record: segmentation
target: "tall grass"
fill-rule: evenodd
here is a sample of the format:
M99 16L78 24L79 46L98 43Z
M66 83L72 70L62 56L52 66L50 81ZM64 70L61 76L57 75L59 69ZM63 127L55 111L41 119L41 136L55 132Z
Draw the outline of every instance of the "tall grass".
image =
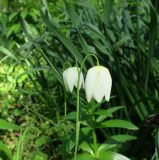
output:
M62 74L64 63L68 62L73 65L82 63L83 58L88 54L95 54L100 60L101 64L109 68L113 78L113 96L109 106L116 105L122 105L126 106L124 110L121 110L114 116L123 119L129 119L139 126L143 127L144 119L151 113L158 109L158 92L159 88L158 81L159 68L158 45L159 34L158 21L159 17L158 14L159 6L157 0L141 0L131 1L109 0L101 0L97 1L89 0L85 1L79 0L74 2L65 0L61 1L65 12L59 11L55 16L45 0L42 0L41 13L37 12L32 12L33 25L21 11L18 26L13 24L12 28L8 28L8 32L4 29L7 22L12 24L13 16L17 17L17 13L11 13L8 20L5 14L1 14L2 23L0 30L3 34L5 41L1 40L0 52L4 54L2 61L6 63L6 61L10 56L11 62L16 62L16 65L21 66L25 71L21 73L17 77L17 87L26 94L31 94L33 99L38 102L42 102L46 104L51 111L52 115L48 117L59 124L64 114L64 103L60 100L67 98L69 106L74 106L75 102L73 96L73 103L70 94L66 97L65 92L63 87ZM108 130L102 129L99 134L106 138L108 134L121 133L124 131L111 129ZM84 69L84 71L95 63L90 57ZM81 96L83 103L86 101L82 92ZM15 36L16 35L17 40L11 43ZM27 76L22 82L22 77ZM75 110L68 107L69 111ZM136 156L134 151L131 156ZM23 31L23 37L19 32ZM144 146L133 146L141 148ZM141 129L139 132L146 131ZM37 20L41 17L43 19ZM38 28L37 22L40 26ZM134 143L133 145L140 143ZM71 149L71 144L69 144Z

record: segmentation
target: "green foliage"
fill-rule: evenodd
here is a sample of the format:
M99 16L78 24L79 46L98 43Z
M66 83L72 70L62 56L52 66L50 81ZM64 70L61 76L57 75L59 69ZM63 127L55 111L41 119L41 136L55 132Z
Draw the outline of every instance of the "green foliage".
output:
M11 160L12 158L12 154L10 150L9 150L5 144L2 144L4 143L0 141L0 154L1 158L8 160Z
M20 130L20 127L14 124L10 123L9 123L6 121L2 119L0 119L0 129L9 129Z
M2 132L0 136L0 155L4 159L13 159L17 160L26 159L34 160L57 159L71 159L74 154L75 139L76 101L76 93L68 94L65 90L62 78L62 73L66 63L80 66L85 56L91 53L95 55L99 58L100 64L109 68L113 79L113 88L112 95L115 95L107 105L105 101L97 105L93 100L90 104L86 104L85 95L82 90L80 93L80 106L81 110L80 121L81 126L78 153L77 159L88 160L98 159L103 160L106 158L111 160L132 158L133 159L158 159L158 131L154 129L150 129L150 135L156 135L155 146L151 143L151 139L145 136L149 133L149 129L143 129L143 124L144 120L150 113L158 108L159 84L158 86L159 60L158 54L159 24L159 6L157 0L126 1L112 0L101 0L97 1L91 0L86 1L82 0L73 1L69 0L48 1L44 0L33 1L29 0L19 1L0 1L0 32L1 33L0 42L0 128ZM150 144L149 150L143 150L141 155L131 148L149 148L141 143L138 143L142 138ZM95 64L93 58L89 58L84 67L84 76L89 68ZM94 143L95 139L93 132L95 132L97 144ZM133 142L129 143L130 140L134 140Z

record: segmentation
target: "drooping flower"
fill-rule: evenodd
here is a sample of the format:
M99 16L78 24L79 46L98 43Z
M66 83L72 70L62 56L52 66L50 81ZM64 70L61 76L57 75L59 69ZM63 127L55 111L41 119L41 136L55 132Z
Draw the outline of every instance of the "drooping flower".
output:
M78 77L78 70L80 70L76 67L71 67L67 69L63 72L63 78L66 89L67 90L71 92L73 91L75 85L75 87L77 87ZM80 75L79 88L83 87L84 89L84 80L83 75L81 72Z
M86 98L89 103L92 98L94 98L97 102L101 102L101 101L105 95L106 102L107 101L109 101L110 97L112 83L112 79L108 69L106 67L100 66L95 66L91 68L88 71L87 76L86 74L85 86Z

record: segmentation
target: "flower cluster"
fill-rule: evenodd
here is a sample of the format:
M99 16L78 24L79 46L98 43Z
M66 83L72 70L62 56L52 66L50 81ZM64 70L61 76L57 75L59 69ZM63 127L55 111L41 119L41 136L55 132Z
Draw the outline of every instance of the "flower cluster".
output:
M97 102L101 102L101 101L105 95L106 102L107 101L109 101L110 97L111 88L112 84L112 79L108 69L106 67L100 66L94 66L88 70L85 81L85 84L84 81L83 75L84 74L80 73L79 82L79 88L83 87L85 90L86 94L86 98L89 103L93 97ZM76 88L77 87L78 79L79 68L75 67L70 67L63 72L63 77L65 86L68 91L72 92L75 85Z

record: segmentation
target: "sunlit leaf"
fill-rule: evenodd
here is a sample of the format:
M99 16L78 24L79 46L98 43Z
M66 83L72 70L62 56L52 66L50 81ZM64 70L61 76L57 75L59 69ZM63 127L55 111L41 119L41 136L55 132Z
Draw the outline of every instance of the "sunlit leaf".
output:
M91 154L92 156L94 154L91 146L90 147L90 143L89 145L86 141L83 141L79 146L81 149Z
M77 160L96 160L96 158L89 154L85 153L81 154L78 154L77 156ZM72 160L73 160L73 159L72 158Z
M121 135L116 135L109 137L112 139L118 142L124 142L132 140L135 140L137 137L131 135L123 134L119 134Z
M50 137L48 136L42 136L38 138L37 138L35 142L37 147L41 147L41 146L46 144L51 141Z
M125 156L115 152L107 151L105 152L100 152L100 154L98 156L99 160L131 160Z
M11 130L9 129L16 130L20 130L21 128L21 127L13 123L8 122L2 119L0 119L0 129L7 129Z

